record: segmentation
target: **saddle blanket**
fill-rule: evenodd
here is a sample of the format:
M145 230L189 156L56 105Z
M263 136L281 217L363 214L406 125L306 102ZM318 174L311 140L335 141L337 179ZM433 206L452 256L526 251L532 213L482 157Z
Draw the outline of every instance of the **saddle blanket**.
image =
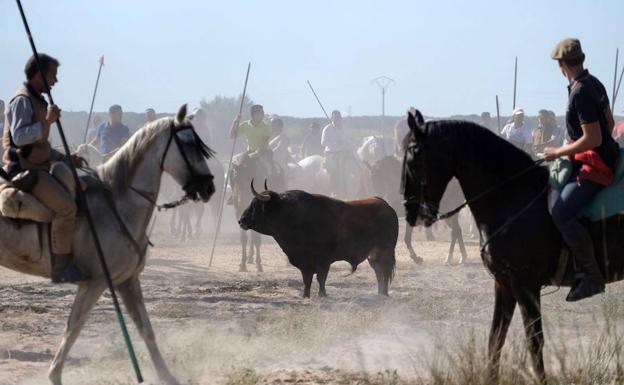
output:
M620 149L620 157L614 173L614 179L613 183L603 189L586 205L582 209L579 213L579 217L587 219L591 221L596 221L616 215L624 211L624 149ZM548 164L549 172L549 181L552 189L560 192L568 181L573 171L573 166L571 161L566 158L560 158Z

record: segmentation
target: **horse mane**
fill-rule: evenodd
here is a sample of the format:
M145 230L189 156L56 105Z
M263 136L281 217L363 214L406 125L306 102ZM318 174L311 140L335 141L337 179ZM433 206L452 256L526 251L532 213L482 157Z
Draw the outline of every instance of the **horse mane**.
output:
M146 124L134 133L126 143L105 163L97 167L97 173L101 181L112 190L118 193L125 191L129 186L129 182L133 178L140 163L145 154L148 147L158 138L159 134L168 129L175 118L166 117Z
M486 171L502 179L510 177L514 174L532 166L534 162L530 155L515 146L486 128L472 122L459 120L436 120L426 122L427 137L444 137L450 133L454 137L456 151L470 151L476 162L486 167ZM548 173L545 167L539 167L539 178L527 180L539 181L541 187Z

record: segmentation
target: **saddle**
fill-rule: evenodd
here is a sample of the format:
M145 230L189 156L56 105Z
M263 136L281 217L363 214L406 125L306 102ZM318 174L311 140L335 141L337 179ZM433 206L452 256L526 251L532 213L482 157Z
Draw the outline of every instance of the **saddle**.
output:
M613 183L603 189L586 205L582 209L579 213L579 217L595 222L624 212L624 149L620 149L619 160L614 173L614 179ZM569 179L573 171L573 164L568 158L560 158L552 162L548 166L550 175L549 180L551 189L557 191L561 191Z
M47 207L31 194L21 190L14 186L6 178L0 178L0 216L8 218L43 223L51 223L55 216L54 212ZM94 176L87 174L80 177L81 183L81 187L83 191L99 186ZM58 180L68 188L67 183L73 183L73 181Z

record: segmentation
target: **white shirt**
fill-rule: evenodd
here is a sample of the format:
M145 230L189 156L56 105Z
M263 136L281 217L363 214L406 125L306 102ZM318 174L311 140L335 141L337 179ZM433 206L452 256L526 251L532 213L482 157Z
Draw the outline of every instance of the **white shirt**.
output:
M339 152L347 150L346 142L345 137L344 128L337 128L332 124L328 124L323 130L321 140L321 145L325 147L325 152Z
M532 131L524 122L520 127L515 127L513 122L506 125L501 132L501 136L517 146L522 147L528 144L532 144Z

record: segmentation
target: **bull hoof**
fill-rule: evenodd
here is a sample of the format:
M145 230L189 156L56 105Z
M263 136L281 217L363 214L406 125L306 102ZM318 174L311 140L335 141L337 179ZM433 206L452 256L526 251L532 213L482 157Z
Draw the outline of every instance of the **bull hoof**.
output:
M239 272L247 272L247 268L245 264L244 263L240 265L239 268Z
M263 268L261 264L256 264L256 268L257 272L263 272Z

